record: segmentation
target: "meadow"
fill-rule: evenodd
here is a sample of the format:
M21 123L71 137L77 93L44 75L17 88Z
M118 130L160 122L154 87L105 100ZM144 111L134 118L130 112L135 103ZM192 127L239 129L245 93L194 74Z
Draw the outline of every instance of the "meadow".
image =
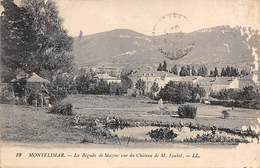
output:
M72 123L74 122L75 116L79 116L87 121L91 122L95 120L110 117L120 118L122 120L143 126L147 126L153 123L165 124L180 123L187 124L191 123L194 125L215 126L218 128L241 129L242 126L247 125L252 125L256 123L257 119L260 115L258 110L237 108L232 109L226 107L196 103L194 105L198 107L197 116L195 119L181 119L173 115L177 112L178 105L165 103L164 105L166 110L161 113L158 106L158 102L148 98L140 97L135 98L133 97L100 95L71 95L63 100L72 104L73 106L73 116L66 116L48 113L48 108L39 108L28 106L20 106L16 105L0 104L0 110L1 116L0 121L1 141L8 142L41 143L69 143L78 144L87 138L88 142L95 143L117 144L118 142L109 137L96 136L96 134L93 134L85 129L76 128ZM221 113L223 110L227 110L230 114L229 119L221 119Z

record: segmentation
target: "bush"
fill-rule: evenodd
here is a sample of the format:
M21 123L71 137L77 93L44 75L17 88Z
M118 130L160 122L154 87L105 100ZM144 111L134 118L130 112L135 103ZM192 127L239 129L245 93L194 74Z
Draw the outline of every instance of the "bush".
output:
M177 134L173 132L174 131L169 128L157 128L159 129L152 130L149 132L148 133L149 136L153 139L157 141L171 141L178 136L177 135Z
M65 104L59 103L57 104L56 104L50 109L50 113L64 115L72 115L72 104L68 103Z
M197 107L191 105L185 104L187 105L182 105L178 107L178 111L177 112L180 118L190 118L194 119L196 117Z
M15 96L14 96L12 87L9 85L4 85L6 86L2 86L0 92L0 103L15 104Z

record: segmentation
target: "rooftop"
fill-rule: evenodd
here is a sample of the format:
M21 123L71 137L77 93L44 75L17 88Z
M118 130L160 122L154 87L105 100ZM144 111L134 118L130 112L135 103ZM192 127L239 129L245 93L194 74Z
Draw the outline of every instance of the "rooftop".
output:
M95 78L109 80L109 79L112 80L110 79L116 80L119 78L113 77L111 76L105 73L106 74L98 74L94 76Z
M50 83L48 80L43 78L39 76L35 73L31 73L33 74L28 78L27 79L26 81L30 83Z

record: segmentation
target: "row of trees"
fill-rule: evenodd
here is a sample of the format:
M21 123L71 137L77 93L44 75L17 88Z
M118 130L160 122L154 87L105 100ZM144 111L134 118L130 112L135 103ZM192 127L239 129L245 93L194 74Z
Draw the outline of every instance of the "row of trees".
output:
M228 66L224 68L223 67L221 73L216 75L219 75L217 76L231 77L235 77L240 75L238 68L232 67L233 66ZM243 74L243 71L242 72Z
M176 75L185 76L207 76L208 74L208 70L206 66L204 65L201 66L197 69L196 70L194 66L186 65L181 67L180 72L178 69L177 65L174 65L169 71L167 68L167 62L165 61L162 62L164 63L160 63L157 69L157 71L163 71L172 73Z
M206 66L204 65L201 66L197 69L196 70L194 66L186 65L187 66L182 66L180 71L179 74L181 76L204 76L204 77L208 75L208 70ZM175 67L174 70L176 69Z
M45 78L50 79L58 72L68 72L73 70L72 39L67 33L62 24L63 20L59 17L59 13L55 4L54 1L47 0L22 0L20 6L16 5L13 0L2 0L1 4L3 7L3 11L1 14L1 63L2 69L1 80L7 82L14 78L18 72L23 71L29 74L34 72Z
M218 92L211 92L210 95L211 97L222 100L252 100L256 97L257 93L255 92L253 87L251 86L246 86L248 87L244 87L242 90L228 89L223 89Z
M245 76L249 74L249 72L247 70L243 69L239 72L238 68L237 68L230 66L226 66L225 68L224 66L219 74L218 70L216 66L215 69L210 71L210 76L213 77L219 76L224 77L230 77Z
M176 75L183 76L201 76L205 77L206 76L215 77L219 76L226 77L231 77L244 76L249 74L250 73L245 70L242 70L239 72L238 68L237 68L230 66L229 66L222 68L221 72L219 72L217 67L216 67L212 70L208 71L208 68L204 65L202 65L197 68L196 68L193 66L189 65L185 65L181 66L180 70L178 70L178 66L176 65L174 65L168 72L166 60L165 62L164 60L163 64L160 63L157 69L157 71L163 71L172 73Z

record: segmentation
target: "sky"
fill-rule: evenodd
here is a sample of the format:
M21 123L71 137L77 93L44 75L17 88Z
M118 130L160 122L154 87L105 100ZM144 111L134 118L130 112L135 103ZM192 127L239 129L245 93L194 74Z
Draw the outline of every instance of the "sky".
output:
M192 31L208 27L223 25L227 25L236 26L236 25L249 26L256 28L260 28L260 1L256 0L57 0L57 4L60 11L60 15L64 20L64 25L71 35L75 36L79 35L79 31L82 30L84 35L107 31L115 29L130 29L147 35L151 35L153 31L153 27L161 17L170 13L178 13L187 17L190 22L190 25L188 31Z
M72 36L78 36L81 29L84 35L91 34L118 29L129 29L148 35L152 35L154 25L157 23L160 18L170 13L178 13L187 17L190 25L183 30L188 32L204 28L222 25L229 25L234 26L238 25L245 26L250 26L259 29L260 27L260 0L55 0L57 4L61 16L64 20L64 26Z

